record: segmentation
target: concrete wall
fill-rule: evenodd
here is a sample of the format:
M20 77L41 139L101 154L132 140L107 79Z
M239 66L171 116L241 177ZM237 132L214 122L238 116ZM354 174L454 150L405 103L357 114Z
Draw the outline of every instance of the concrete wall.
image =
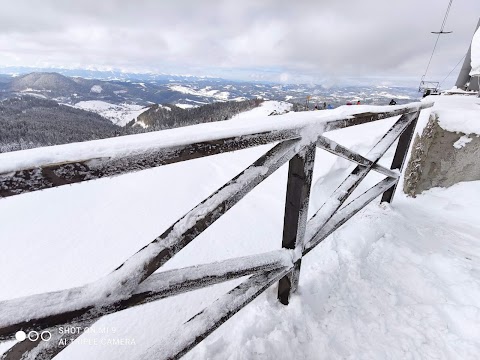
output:
M413 145L412 152L405 171L404 188L404 192L409 195L414 197L418 194L433 187L448 187L458 182L480 180L480 138L477 134L472 134L465 136L466 134L446 131L439 126L437 117L433 112L421 136L417 134L414 140Z

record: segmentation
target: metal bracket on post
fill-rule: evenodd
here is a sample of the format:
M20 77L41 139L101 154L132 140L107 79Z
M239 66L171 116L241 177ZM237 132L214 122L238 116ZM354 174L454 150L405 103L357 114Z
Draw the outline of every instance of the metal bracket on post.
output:
M393 170L397 170L401 173L408 153L420 112L421 111L417 111L415 118L411 122L402 134L400 135L395 153L392 161L391 168ZM397 187L398 180L393 186L383 193L382 197L381 202L386 202L391 203Z
M316 147L315 143L313 143L291 158L289 165L284 222L282 247L288 249L297 249L296 253L300 254L303 252L305 232L307 221L310 193L315 155ZM291 293L296 291L298 285L301 262L301 258L296 262L293 270L279 281L278 294L279 301L284 305L288 305Z

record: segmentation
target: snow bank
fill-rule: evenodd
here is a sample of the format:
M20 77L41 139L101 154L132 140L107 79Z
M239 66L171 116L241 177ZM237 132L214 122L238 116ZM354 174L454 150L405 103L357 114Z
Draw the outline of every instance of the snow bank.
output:
M480 99L474 96L448 95L442 96L430 96L424 99L427 101L435 101L435 105L432 112L438 115L439 125L445 130L452 132L462 132L466 134L475 134L480 135Z

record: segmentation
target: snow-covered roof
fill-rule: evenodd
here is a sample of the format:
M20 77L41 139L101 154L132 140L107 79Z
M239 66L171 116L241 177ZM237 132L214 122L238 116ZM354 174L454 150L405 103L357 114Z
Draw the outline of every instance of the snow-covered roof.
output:
M480 76L480 28L478 28L472 40L471 49L471 69L470 76Z

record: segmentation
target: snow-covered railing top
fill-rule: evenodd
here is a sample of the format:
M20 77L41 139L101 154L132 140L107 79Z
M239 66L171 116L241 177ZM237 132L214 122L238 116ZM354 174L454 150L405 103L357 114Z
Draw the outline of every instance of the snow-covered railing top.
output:
M391 106L352 106L347 108L344 113L326 116L324 111L292 113L286 115L247 119L243 121L227 121L203 124L143 134L26 150L0 154L0 197L4 197L83 181L122 174L167 164L284 140L299 138L303 135L318 136L327 131L370 122L404 114L432 106L432 104L419 102L405 105Z
M142 135L45 148L0 155L0 195L6 196L119 174L273 142L279 142L243 171L188 212L149 244L139 250L104 278L80 287L0 302L0 341L13 339L17 331L32 331L47 330L53 335L49 343L39 340L18 342L1 357L5 360L34 359L51 359L83 332L62 334L57 326L72 325L83 330L89 327L98 319L109 314L160 299L244 276L248 278L184 324L167 338L140 355L138 359L178 359L266 289L278 281L278 298L281 303L288 304L290 295L297 288L301 258L374 199L382 194L382 201L391 202L420 111L433 105L428 103L415 103L396 107L369 107L367 113L357 113L353 106L349 114L319 117L310 112L288 116L274 116L259 124L255 121L243 123L228 122L214 123ZM163 272L154 273L244 197L251 190L287 162L289 162L282 249L266 253ZM317 147L358 164L307 223L307 218L314 161ZM364 157L323 136L323 132L399 115L398 120ZM387 177L356 198L344 205L348 198L371 169ZM398 138L398 143L390 170L376 163Z

